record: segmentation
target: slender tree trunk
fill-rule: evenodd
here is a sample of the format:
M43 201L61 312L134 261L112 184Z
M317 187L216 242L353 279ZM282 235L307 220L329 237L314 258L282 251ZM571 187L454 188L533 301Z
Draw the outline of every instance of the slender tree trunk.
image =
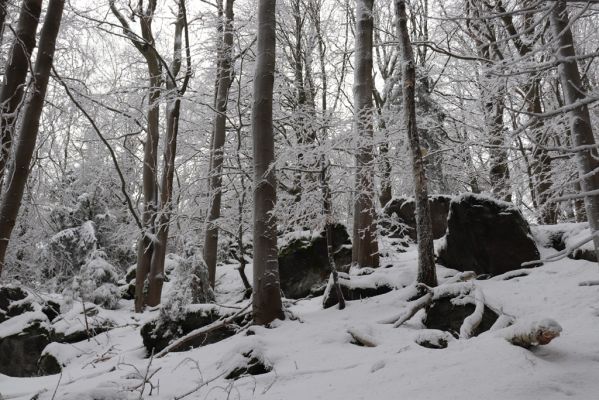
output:
M149 283L146 303L152 307L160 303L162 287L164 280L164 268L173 200L173 183L175 168L175 162L181 102L181 96L185 93L191 73L189 47L186 48L187 64L185 78L180 89L178 89L176 79L181 68L182 56L183 30L187 30L187 24L185 4L185 0L178 0L178 12L175 26L173 60L170 69L170 73L166 82L167 94L169 98L167 109L167 128L163 159L164 164L161 181L160 208L157 218L156 234L148 278ZM188 38L186 33L186 45Z
M276 178L274 168L274 137L272 115L276 41L276 17L275 12L276 0L259 0L258 9L258 31L252 114L252 125L254 168L254 195L253 208L254 228L253 243L254 247L253 282L253 315L254 323L261 325L267 324L277 318L284 319L281 300L277 252L277 225L274 209L276 202Z
M354 101L354 124L358 141L358 147L356 157L356 176L355 187L356 193L354 201L352 263L360 268L367 267L379 267L379 260L377 236L375 219L374 190L373 131L373 102L372 95L374 86L372 77L373 59L373 0L356 0L356 29L354 83L353 91Z
M559 63L558 72L561 82L565 104L571 106L586 98L576 60L576 55L565 0L557 0L551 13L550 18L551 30L556 42L557 59ZM577 148L585 147L576 152L577 165L581 184L582 193L588 193L594 191L599 191L599 156L596 146L587 105L582 105L569 112L573 146ZM591 232L594 236L594 242L595 250L599 259L599 199L599 194L586 194L584 199L586 212Z
M215 282L219 229L215 222L220 218L222 176L223 152L226 136L226 117L229 91L232 81L233 17L234 19L233 6L234 0L227 0L225 7L224 33L222 41L219 45L219 55L217 71L216 108L213 131L212 153L209 177L210 202L203 251L203 256L208 268L210 285L214 289Z
M412 155L412 163L415 193L416 220L418 245L418 271L417 282L436 287L437 283L434 254L432 226L428 199L427 180L421 150L416 120L415 97L415 87L416 81L415 64L407 25L406 0L396 0L397 34L399 40L402 65L404 123L406 128Z
M36 33L42 6L42 0L25 0L22 5L19 17L16 35L11 48L0 94L0 191L8 162L17 118L17 111L23 99L24 89L32 52L35 46L36 38ZM4 0L0 6L0 13L2 28L6 14L6 4Z
M154 250L154 244L153 240L156 236L156 216L158 208L157 161L160 116L159 111L159 100L162 87L162 67L154 46L155 42L152 31L152 23L158 0L149 0L144 11L141 6L135 10L135 14L139 21L142 38L133 33L128 21L117 8L114 0L109 0L110 9L122 26L124 35L129 38L133 45L145 59L148 71L149 88L148 93L147 132L144 148L144 153L142 175L142 188L144 203L142 217L143 229L138 243L137 254L135 301L135 312L142 312L145 302L144 287L151 267L152 257ZM158 284L156 280L158 276L154 276L154 288Z
M23 112L23 120L19 132L15 151L14 164L12 171L12 175L8 181L7 189L0 204L0 275L4 266L7 247L19 212L33 154L35 150L39 127L39 123L42 112L55 50L56 40L59 31L64 5L64 0L50 0L41 33L38 52L33 72L33 86L26 106Z

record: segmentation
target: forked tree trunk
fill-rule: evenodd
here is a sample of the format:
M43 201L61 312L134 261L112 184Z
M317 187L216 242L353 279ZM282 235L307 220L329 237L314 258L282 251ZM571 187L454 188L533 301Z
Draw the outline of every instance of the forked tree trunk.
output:
M212 154L209 174L210 204L207 221L203 252L204 260L208 268L210 286L214 288L215 282L219 229L215 222L220 217L221 199L223 153L226 136L226 117L229 91L232 81L233 18L234 18L233 7L234 0L227 0L225 5L224 22L224 32L222 41L219 45L217 73L216 108L211 152Z
M253 237L254 252L253 277L253 315L254 323L261 325L267 324L277 318L284 318L281 299L277 253L277 227L274 209L276 202L276 178L274 168L274 137L272 117L274 75L275 69L276 33L275 0L259 0L258 9L258 30L252 113L252 125L254 168L253 209L254 228Z
M599 260L599 193L599 156L596 146L587 105L581 105L569 111L570 121L570 128L573 146L578 149L576 156L581 188L584 195L585 208L597 255ZM556 42L557 59L559 63L558 71L564 96L565 106L572 106L586 98L576 60L576 55L565 0L557 0L550 16L550 22L552 34Z
M149 273L154 247L153 239L156 233L155 223L158 204L157 181L157 149L159 138L159 101L162 83L162 69L158 55L154 46L155 42L152 31L152 23L156 6L156 0L150 0L147 4L145 10L137 9L141 31L142 39L134 34L127 20L116 7L115 0L108 0L111 10L122 26L124 35L129 38L134 46L146 60L149 84L148 94L147 133L144 145L143 171L142 178L144 206L142 216L143 229L138 243L137 254L136 282L135 295L135 312L142 312L145 303L144 286ZM159 282L154 281L154 286Z
M0 93L0 192L2 188L2 184L10 155L17 117L17 111L22 102L27 74L29 70L30 58L36 42L36 33L42 6L42 0L25 0L22 5L19 17L16 35L11 48ZM2 1L0 5L0 13L2 28L6 14L6 2Z
M358 145L356 157L356 172L353 228L352 264L360 268L367 267L379 267L378 245L375 218L373 141L373 80L372 76L373 62L373 0L356 0L356 24L354 84L353 88L355 129Z
M50 0L41 32L39 47L33 72L33 78L32 89L23 113L22 123L19 130L18 139L15 150L13 167L8 184L0 205L0 275L4 266L6 251L19 211L25 186L27 182L32 157L35 150L37 137L39 130L39 123L42 112L55 50L56 40L59 31L64 5L64 0Z
M417 282L430 286L437 286L437 279L435 265L433 242L432 226L428 198L427 180L422 155L416 120L415 95L416 76L414 59L407 25L406 4L405 0L396 0L397 35L400 46L400 58L402 62L403 100L404 122L412 155L412 164L415 195L416 218L418 247L418 271Z
M149 284L145 302L150 306L158 305L161 300L161 293L164 280L164 269L173 199L173 184L181 102L181 97L185 92L191 75L189 47L187 41L187 33L185 37L187 46L186 51L187 64L185 78L179 90L176 80L181 68L182 58L183 31L187 32L187 24L185 0L179 0L177 18L175 26L173 59L166 83L168 100L167 105L167 114L166 141L164 146L163 165L161 183L160 208L157 216L156 227L156 234L148 278Z

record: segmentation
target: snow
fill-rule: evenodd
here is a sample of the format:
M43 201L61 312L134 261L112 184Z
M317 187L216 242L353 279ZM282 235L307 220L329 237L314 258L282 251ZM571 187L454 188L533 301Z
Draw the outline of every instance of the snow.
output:
M14 317L10 319L10 323L6 323L6 321L0 325L0 339L3 338L18 334L28 327L38 323L43 327L48 328L49 324L48 318L43 312L39 311L33 311L29 312L26 312L20 315ZM0 393L2 393L1 389Z
M580 282L598 280L598 265L586 261L565 259L528 270L528 275L508 279L477 281L473 284L484 293L485 301L497 305L506 314L518 320L512 327L490 331L473 338L453 340L442 332L424 329L417 315L398 328L377 321L395 314L403 308L414 289L416 258L415 248L411 247L408 252L394 255L392 260L384 260L383 265L391 263L393 267L380 269L360 279L383 279L403 288L377 297L347 302L347 309L340 311L335 307L323 310L321 297L293 302L287 301L289 319L275 322L272 328L250 327L236 335L217 343L185 352L171 353L162 358L148 359L139 334L140 324L158 315L158 309L133 315L131 302L122 301L117 311L99 311L106 318L109 314L119 327L86 341L71 345L51 345L48 349L66 364L62 375L28 378L16 378L0 375L0 392L5 399L29 400L38 392L40 400L49 400L57 387L56 399L170 399L194 391L185 399L274 399L278 400L333 399L393 399L402 398L414 400L515 399L521 400L594 399L599 391L599 286L579 286ZM550 324L548 318L557 321L562 328L561 335L549 344L528 350L511 344L504 338L508 329L528 329L535 324ZM216 303L223 306L240 307L234 303L242 298L243 288L234 264L218 268ZM269 373L228 381L223 378L233 369L242 365L249 351L274 369ZM417 341L442 339L449 343L446 349L430 349L417 345ZM155 372L150 380L159 390L146 386L142 397L138 391L146 370ZM455 280L458 272L438 266L440 282ZM368 338L377 346L367 347L355 345L350 331ZM463 290L472 284L455 282L448 290ZM17 317L0 325L3 330L17 322ZM251 277L251 264L245 271Z

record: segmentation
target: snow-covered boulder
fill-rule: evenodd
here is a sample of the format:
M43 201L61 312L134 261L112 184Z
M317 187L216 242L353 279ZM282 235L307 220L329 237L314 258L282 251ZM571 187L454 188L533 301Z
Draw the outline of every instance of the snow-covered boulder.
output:
M309 295L322 293L330 272L327 251L327 245L324 232L313 235L308 231L290 233L279 240L279 250L278 259L281 289L287 298L301 298ZM341 271L347 271L351 262L351 249L349 236L345 227L336 223L333 227L333 241L334 257L337 269Z
M532 227L532 232L535 239L539 245L548 248L552 248L559 251L567 250L569 259L584 260L593 262L597 262L597 257L592 239L590 241L591 235L588 223L563 223L552 225L541 225Z
M155 355L175 340L197 329L208 325L218 320L222 317L230 315L234 310L227 310L213 304L194 304L181 308L178 313L168 312L161 312L159 317L145 323L142 327L140 332L145 346L150 355L153 349ZM235 329L225 326L198 337L177 351L184 351L192 348L217 342L231 336L235 333Z
M46 315L40 311L31 311L22 314L0 324L0 373L10 376L19 377L33 376L37 374L37 362L40 355L44 348L50 343L53 332Z
M397 238L402 238L406 237L415 242L417 241L416 228L416 217L415 202L413 198L398 197L393 199L384 207L383 212L384 217L381 224L390 237ZM447 224L447 218L452 197L444 195L433 195L429 197L429 205L434 239L438 239L445 235Z
M444 266L462 271L473 271L479 274L497 275L520 268L522 263L541 259L540 255L533 238L528 224L519 211L510 203L499 201L482 195L466 194L458 197L451 201L446 236L438 247L438 262Z
M381 275L374 273L366 275L352 276L346 273L339 273L339 277L338 281L344 300L359 300L365 298L373 297L387 293L395 289L395 285L389 281L386 275ZM329 308L339 303L336 291L333 288L332 278L329 279L323 298L323 308Z

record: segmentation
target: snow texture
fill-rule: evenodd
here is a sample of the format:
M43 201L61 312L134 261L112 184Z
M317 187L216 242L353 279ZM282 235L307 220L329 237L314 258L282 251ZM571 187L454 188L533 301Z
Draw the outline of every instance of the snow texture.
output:
M122 301L118 310L99 310L99 315L114 319L118 328L95 336L92 340L70 345L51 345L46 349L65 364L62 375L27 378L16 378L0 375L0 392L5 399L28 400L38 394L39 400L50 400L56 387L56 399L139 399L140 373L155 372L149 381L161 388L149 395L150 387L146 384L143 399L169 400L191 392L185 399L244 399L303 400L310 399L345 400L374 399L449 400L480 399L555 400L568 398L586 400L595 399L599 390L599 286L579 286L579 282L598 280L597 264L581 260L564 259L533 269L526 275L507 280L476 281L488 302L499 306L507 316L490 331L466 340L453 340L441 332L425 330L415 317L398 328L377 323L381 318L398 313L413 293L417 254L412 246L409 251L382 262L394 266L378 269L364 279L387 279L400 289L376 297L348 302L346 310L322 309L320 297L287 303L290 318L277 322L270 328L254 327L214 344L150 360L141 344L140 325L160 312L155 309L134 315L132 301ZM545 318L555 319L562 328L561 335L547 345L527 349L510 344L505 338L509 333L526 332L537 325L558 330L557 326ZM237 307L235 302L243 297L244 290L234 264L218 267L217 303ZM231 370L242 365L249 351L274 370L267 373L229 381L224 378ZM0 324L0 331L18 331L32 317L26 315ZM439 283L458 279L456 271L438 266ZM448 284L448 291L471 295L471 282ZM376 342L376 348L354 345L350 331ZM440 342L447 340L447 348L424 348L416 341ZM173 288L170 282L164 285L167 292ZM513 315L517 323L505 328L511 321ZM251 277L251 264L246 271Z

